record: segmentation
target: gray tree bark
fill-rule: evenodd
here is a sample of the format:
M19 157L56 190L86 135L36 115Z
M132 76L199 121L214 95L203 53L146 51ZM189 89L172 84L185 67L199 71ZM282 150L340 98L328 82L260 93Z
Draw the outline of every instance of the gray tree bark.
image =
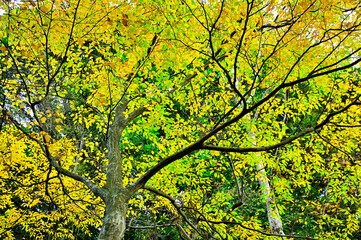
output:
M126 213L127 215L129 196L123 191L116 193L109 193L106 202L106 207L105 216L103 220L103 226L100 234L98 238L100 240L120 240L124 238L126 227Z
M135 118L140 115L146 110L143 106L137 109L126 118L124 115L128 102L124 99L121 104L115 109L115 114L113 122L108 133L108 158L107 181L104 187L105 193L104 200L106 207L105 213L103 221L103 226L100 234L98 238L100 240L123 240L126 228L126 218L129 200L136 191L138 189L133 185L129 185L125 188L123 187L122 164L122 156L120 148L120 141L122 133L127 125Z

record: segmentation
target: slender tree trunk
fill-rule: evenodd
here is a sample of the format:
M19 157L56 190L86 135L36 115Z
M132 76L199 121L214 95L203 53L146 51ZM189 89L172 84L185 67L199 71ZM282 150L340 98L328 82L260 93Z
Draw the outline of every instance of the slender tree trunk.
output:
M275 203L274 198L271 194L271 189L269 181L262 161L260 161L257 166L258 171L262 174L261 175L258 180L260 185L261 189L263 195L266 196L266 205L268 220L271 228L271 232L275 234L280 234L284 235L282 222L279 213L278 209Z
M271 228L271 232L275 234L280 234L284 235L282 222L276 205L271 193L271 188L264 165L261 159L261 155L257 153L254 153L256 158L260 159L257 165L257 169L261 175L258 179L259 184L261 189L262 195L266 197L266 205L268 220ZM253 144L256 148L257 144L256 137L252 131L249 131L249 135L250 135L253 141Z
M272 196L272 192L270 183L268 179L267 174L264 163L262 161L261 154L257 153L253 153L259 160L257 167L258 172L262 175L258 179L262 195L266 197L266 207L268 219L271 228L271 232L275 234L279 234L284 235L282 220L280 215L276 204L274 200L274 196ZM257 140L255 135L250 128L248 133L253 142L253 146L257 148ZM256 122L258 119L258 110L252 120ZM268 90L264 93L267 94ZM252 119L250 116L250 122Z

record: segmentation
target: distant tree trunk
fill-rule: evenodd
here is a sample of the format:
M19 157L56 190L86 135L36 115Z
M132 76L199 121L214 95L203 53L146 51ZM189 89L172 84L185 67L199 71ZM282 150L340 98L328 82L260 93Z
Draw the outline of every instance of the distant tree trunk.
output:
M270 184L263 164L261 160L257 166L258 171L260 171L261 175L258 180L260 185L261 189L263 195L266 196L266 206L268 218L269 223L271 228L271 232L275 234L279 234L284 235L282 222L276 203L275 205L274 197L272 197Z
M257 165L257 169L261 175L258 179L262 195L266 197L266 207L268 219L271 229L271 233L277 234L284 235L283 226L281 218L276 204L272 195L271 187L264 164L259 153L253 153L255 157L259 159L259 161ZM248 134L252 140L253 147L257 147L257 140L255 135L250 128ZM255 122L258 120L258 110L253 118ZM285 114L284 123L286 120L286 116ZM268 90L264 93L267 94ZM250 116L250 122L252 119Z
M260 159L257 165L257 169L260 173L261 175L258 179L258 180L262 194L262 195L266 197L266 205L268 220L271 228L271 232L275 234L279 234L284 235L282 221L278 210L273 197L272 198L271 189L270 182L269 182L265 168L265 167L261 159L261 155L257 153L254 153L256 158ZM257 147L257 143L256 138L253 132L249 130L249 135L250 135L253 141L253 145Z

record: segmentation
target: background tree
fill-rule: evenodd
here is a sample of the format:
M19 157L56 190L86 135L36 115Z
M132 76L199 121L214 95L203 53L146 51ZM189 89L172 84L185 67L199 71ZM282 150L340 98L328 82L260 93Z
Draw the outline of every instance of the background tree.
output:
M67 1L51 1L3 2L1 8L6 12L1 18L1 146L1 235L10 239L20 236L81 239L88 235L100 239L144 238L209 239L243 238L262 239L274 236L310 239L354 238L359 235L360 212L359 199L360 176L358 127L360 119L359 52L360 9L358 1L221 1L105 1L71 0Z

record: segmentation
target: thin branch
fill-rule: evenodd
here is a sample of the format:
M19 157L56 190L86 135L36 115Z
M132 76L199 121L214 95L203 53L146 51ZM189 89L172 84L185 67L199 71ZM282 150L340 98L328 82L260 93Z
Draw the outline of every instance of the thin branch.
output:
M200 219L200 221L211 222L209 223L218 224L232 224L241 226L243 228L248 230L257 232L263 234L261 235L272 236L282 237L291 238L303 239L312 240L316 240L315 238L304 236L285 235L277 234L273 234L269 233L259 230L248 227L238 222L230 221L215 221L203 219Z
M127 226L131 229L151 229L164 228L169 227L176 226L176 224L163 224L161 225L144 226Z
M358 105L361 103L357 102L359 97L356 100L345 107L338 111L336 111L327 115L326 119L320 123L315 125L315 126L308 128L300 133L292 137L290 137L276 144L264 147L239 148L226 147L222 147L210 145L202 145L200 149L214 150L212 151L230 152L244 153L249 152L260 152L264 151L273 150L290 143L297 139L302 137L309 133L313 132L319 129L320 129L328 123L330 122L331 118L339 114L348 110L351 106Z
M203 236L202 235L196 227L190 221L185 215L181 209L181 205L180 207L176 202L176 199L175 199L169 195L159 190L148 186L145 186L142 188L152 192L157 195L161 196L169 200L174 207L175 207L178 212L187 223L201 236Z
M12 123L14 123L15 127L19 130L30 139L37 143L40 147L49 161L50 165L55 168L58 172L66 176L73 178L73 179L83 183L97 196L98 196L104 200L106 199L107 193L103 188L100 188L93 183L88 179L82 176L75 173L69 171L63 168L57 163L56 158L52 157L50 153L46 144L41 143L41 141L31 136L17 121L10 116L8 116Z
M50 90L50 86L52 82L53 82L60 71L67 58L67 54L70 48L75 25L77 13L79 8L80 2L82 0L78 0L77 4L75 9L74 16L70 32L67 44L63 55L62 60L57 68L51 77L48 81L48 83L46 87L46 92L43 98L32 103L32 107L33 107L41 103L49 94Z

